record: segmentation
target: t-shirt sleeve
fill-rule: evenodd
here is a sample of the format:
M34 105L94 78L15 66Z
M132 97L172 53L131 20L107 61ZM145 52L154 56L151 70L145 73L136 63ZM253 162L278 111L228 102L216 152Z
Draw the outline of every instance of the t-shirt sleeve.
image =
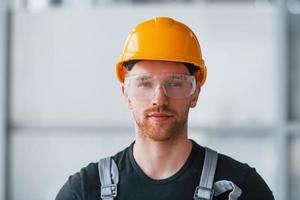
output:
M56 200L83 200L81 192L81 180L79 173L76 174L71 176L70 176L68 180L59 191L55 199Z
M243 188L243 192L241 198L243 200L274 200L274 197L272 192L261 176L258 174L254 168L248 168L248 172L246 176L245 183Z

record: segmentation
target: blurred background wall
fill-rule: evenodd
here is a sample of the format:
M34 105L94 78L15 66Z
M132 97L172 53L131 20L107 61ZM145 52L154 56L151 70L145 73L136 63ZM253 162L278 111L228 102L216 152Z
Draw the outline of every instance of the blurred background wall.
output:
M0 154L0 199L13 200L52 200L70 175L75 173L90 162L97 162L99 158L114 154L126 147L133 141L133 125L131 116L122 99L121 88L115 77L115 63L121 51L125 40L130 31L137 23L158 16L169 16L185 23L193 30L198 37L208 70L208 79L201 92L198 106L191 111L189 136L203 146L209 146L236 159L255 167L269 185L278 200L300 199L300 174L298 157L300 152L300 58L300 4L298 0L278 1L256 0L179 0L175 1L161 0L152 1L142 0L17 0L9 1L1 0L0 32L0 78Z

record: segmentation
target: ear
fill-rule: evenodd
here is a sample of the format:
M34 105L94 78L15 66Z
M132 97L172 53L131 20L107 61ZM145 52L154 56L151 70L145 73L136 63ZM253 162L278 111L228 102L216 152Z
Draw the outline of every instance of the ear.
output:
M197 105L198 98L201 91L201 87L199 82L197 82L196 88L195 92L192 97L190 107L193 108Z
M129 109L132 109L132 105L131 101L128 96L127 92L125 90L124 85L122 85L122 92L124 100L126 104Z

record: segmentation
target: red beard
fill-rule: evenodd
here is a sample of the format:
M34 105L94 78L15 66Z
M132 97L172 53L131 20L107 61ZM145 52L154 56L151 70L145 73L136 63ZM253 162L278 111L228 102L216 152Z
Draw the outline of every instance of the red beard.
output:
M135 120L138 127L140 131L139 132L145 136L150 138L156 141L166 141L175 138L181 133L187 122L188 110L187 111L182 117L178 118L178 114L173 110L169 109L166 105L162 105L145 110L143 116L142 120L140 120L134 115ZM168 116L166 120L161 121L157 122L151 120L151 116L156 113L157 114L161 113L164 115Z

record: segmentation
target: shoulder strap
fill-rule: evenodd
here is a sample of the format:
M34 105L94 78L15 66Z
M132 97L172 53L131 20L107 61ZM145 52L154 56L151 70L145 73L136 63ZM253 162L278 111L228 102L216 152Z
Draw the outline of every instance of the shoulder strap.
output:
M194 194L194 199L197 200L212 200L213 196L213 185L214 177L216 169L218 156L217 152L206 147L205 150L205 155L203 169L201 175L199 186L198 185Z
M117 185L119 181L119 174L117 166L115 162L111 157L107 157L107 158L100 159L100 160L98 163L98 168L100 181L101 187L101 199L104 200L113 200L117 195Z
M213 187L214 189L214 196L217 196L225 192L230 191L232 191L229 194L229 200L237 200L240 196L242 194L242 190L236 185L231 181L223 180L216 182Z

